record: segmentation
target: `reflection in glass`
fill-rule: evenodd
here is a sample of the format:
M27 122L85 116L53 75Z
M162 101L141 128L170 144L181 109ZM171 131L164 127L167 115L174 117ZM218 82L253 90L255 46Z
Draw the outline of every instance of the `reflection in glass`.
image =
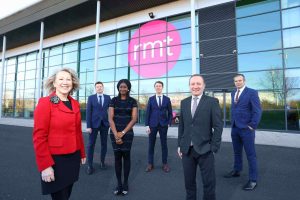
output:
M117 44L117 54L127 53L128 51L128 49L129 41L127 40L121 42L117 42L116 46Z
M117 41L128 40L129 38L129 29L121 29L123 30L119 30L117 33Z
M116 67L121 67L128 66L128 54L120 54L122 55L117 55L116 58Z
M138 80L134 80L136 81L130 81L132 86L131 89L131 95L137 95L138 93Z
M100 45L105 44L112 43L116 41L116 36L115 32L110 32L108 33L100 34L99 43Z
M93 71L94 69L94 60L88 60L80 62L80 72Z
M116 54L115 49L115 43L111 43L113 44L110 44L99 46L99 52L98 56L100 57L104 57L112 55L115 55Z
M257 53L243 54L238 55L238 71L251 71L267 69L271 69L282 68L282 55L281 51L277 50L279 51L273 51L263 52Z
M291 96L294 94L289 94L289 91L292 89L296 88L300 88L300 69L289 69L291 70L286 70L285 77L286 75L286 85L287 95L288 93L290 97Z
M113 82L106 82L108 83L104 83L104 93L111 96L114 96L115 87L115 83Z
M139 94L144 94L149 93L154 94L155 92L154 87L154 83L157 81L162 81L164 84L165 87L166 83L166 78L162 78L160 79L150 79L140 80L140 83ZM163 88L163 93L166 93L166 87Z
M74 52L72 52L63 54L63 64L74 62L77 62L78 54L78 52L76 51Z
M94 59L95 49L93 48L89 48L87 49L81 50L80 59L81 61L85 60Z
M49 57L49 66L55 66L63 64L62 63L62 55L57 55L55 56ZM27 70L28 68L28 66L26 65Z
M26 71L26 74L25 77L26 75L25 79L35 79L36 75L36 70L29 70L31 71Z
M124 67L122 68L117 68L116 71L116 81L122 79L128 79L128 67Z
M64 53L68 52L77 51L78 49L78 42L77 41L75 42L69 43L64 45L63 50Z
M274 92L275 92L279 91L283 89L283 71L281 70L272 70L270 71L248 72L244 74L246 78L246 83L250 88L254 88L258 90L270 90Z
M115 56L110 56L108 57L99 58L98 60L98 69L108 69L115 68Z
M300 4L300 0L281 0L281 5L283 9L286 8L297 6L299 6Z
M285 48L294 47L300 46L300 28L293 28L291 29L283 30L283 38L284 46Z
M62 54L62 45L56 47L54 47L50 49L50 53L49 56L52 56ZM29 60L28 56L27 55L27 60ZM36 58L37 57L33 58L36 59Z
M183 92L189 92L189 78L191 77L187 76L189 77L183 77L169 78L168 81L168 93L172 93L174 92L178 93Z
M261 120L258 127L260 129L269 129L280 130L284 130L285 128L285 111L283 110L263 110Z
M190 15L188 13L187 15L183 15L179 16L171 17L168 18L168 22L172 24L172 25L176 27L176 29L180 29L188 27L192 26L191 25ZM168 29L169 31L169 26ZM196 18L197 20L197 17Z
M111 70L99 70L97 74L98 77L97 77L99 81L103 82L107 82L114 81L114 76L115 70L113 69L109 69Z
M251 35L247 36L241 36L237 38L238 48L238 52L240 53L257 51L261 51L268 50L277 49L281 48L281 35L280 31L275 31L271 32L265 33Z
M280 6L279 4L279 0L265 0L267 1L263 1L256 3L250 3L253 1L238 1L236 4L236 17L238 18L256 14L268 12L276 10L279 10Z
M299 7L297 8L296 8L285 10L282 11L282 20L283 28L293 27L295 26L299 26L300 24L300 7Z
M168 75L169 77L174 76L182 76L191 75L192 73L192 64L191 60L186 60L182 61L177 61L175 65L168 73ZM168 64L174 65L170 62Z
M276 13L269 13L261 15L250 17L245 18L237 19L236 23L237 29L237 35L241 35L253 33L268 31L279 29L280 29L280 13L278 12L274 12Z
M191 59L191 44L184 44L186 45L181 45L181 52L179 57L178 60ZM169 60L171 60L170 58ZM198 46L197 47L198 49Z
M261 104L262 109L265 110L270 110L274 109L278 110L284 109L284 92L283 94L282 90L276 90L274 91L259 91L259 96ZM248 85L246 81L247 87Z
M300 67L300 48L294 48L292 49L288 49L284 50L285 54L285 60L286 68L293 68Z
M81 49L83 49L90 48L95 46L95 39L90 39L92 40L89 40L81 42Z
M36 52L35 52L28 54L26 57L26 61L36 60L37 58L38 53Z
M176 31L179 32L180 37L181 41L180 42L178 41L174 41L170 42L170 45L169 46L177 45L180 44L191 43L191 30L189 27L188 29L178 30ZM171 32L167 32L171 34L173 33Z

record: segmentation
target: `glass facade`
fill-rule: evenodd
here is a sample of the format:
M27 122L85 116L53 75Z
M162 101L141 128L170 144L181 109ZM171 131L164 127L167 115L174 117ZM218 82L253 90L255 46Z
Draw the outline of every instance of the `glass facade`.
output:
M236 29L238 72L245 74L247 85L258 90L263 110L262 120L259 128L263 129L292 130L299 130L300 118L300 6L300 0L268 0L254 1L246 0L236 2ZM97 80L103 81L106 94L113 96L117 95L116 85L117 81L123 78L131 79L132 89L131 95L139 101L139 122L144 123L144 113L148 98L154 93L153 83L159 79L165 83L163 92L171 98L173 109L176 114L180 113L180 101L189 95L188 79L192 73L191 48L191 25L190 14L185 14L159 19L169 23L162 29L158 29L155 34L143 33L136 34L144 24L140 24L100 34L98 59ZM35 104L35 94L37 82L36 77L38 51L8 58L5 64L2 111L4 117L13 117L32 118ZM42 80L46 79L55 70L62 67L70 67L79 73L81 88L74 96L80 102L83 120L85 117L85 109L88 96L94 93L94 76L95 42L94 37L90 37L52 47L43 50L43 57ZM173 42L160 52L165 52L169 48L180 46L181 50L178 60L165 57L159 60L154 59L150 62L144 63L141 59L134 66L130 66L129 46L131 40L141 41L142 39L172 34L175 28L182 40ZM225 113L226 124L229 123L230 94L217 91L208 91L208 94L217 97ZM199 41L198 16L196 18L197 73L202 72L199 60ZM156 66L165 73L155 77L143 77L140 72L154 70ZM140 48L135 49L137 55L151 55L151 51ZM233 88L223 88L229 92ZM42 96L47 95L42 89ZM154 46L157 51L160 47Z

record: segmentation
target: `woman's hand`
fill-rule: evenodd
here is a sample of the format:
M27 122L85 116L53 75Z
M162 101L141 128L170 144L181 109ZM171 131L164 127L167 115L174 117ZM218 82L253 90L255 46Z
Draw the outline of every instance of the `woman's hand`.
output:
M86 158L81 158L81 164L85 164L86 162Z
M54 172L53 168L51 167L49 167L47 168L41 172L41 176L43 181L48 182L55 181Z

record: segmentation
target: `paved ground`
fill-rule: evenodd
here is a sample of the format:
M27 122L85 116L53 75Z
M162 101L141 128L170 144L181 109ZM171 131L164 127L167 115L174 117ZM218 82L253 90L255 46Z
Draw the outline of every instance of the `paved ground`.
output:
M300 148L300 132L284 132L267 131L260 130L256 131L256 144L270 145L274 146L295 147ZM12 125L28 127L33 127L33 120L31 119L13 118L0 118L0 124L8 125ZM140 125L135 125L134 130L137 136L146 136L145 127ZM223 130L222 141L229 142L231 142L231 138L230 133L231 129L229 128L224 128ZM175 138L177 138L178 130L176 126L174 126L169 128L168 133L168 137ZM82 124L83 131L85 131L86 125L85 121Z
M84 171L86 166L82 166L80 176L80 180L75 184L71 198L73 200L112 200L116 199L137 200L183 200L185 195L181 163L176 154L176 138L168 138L169 150L169 163L171 167L171 172L167 174L160 169L160 162L161 158L159 141L157 144L155 157L156 167L154 171L150 173L145 173L147 149L147 137L136 136L134 140L132 152L132 165L129 183L130 189L128 196L122 197L116 197L111 193L116 183L113 167L113 157L110 142L108 151L107 162L109 166L107 170L99 170L99 141L97 141L95 160L96 171L93 175L87 176ZM220 152L216 156L217 194L217 200L298 200L300 194L299 190L300 180L300 149L296 148L272 146L273 145L257 145L257 151L259 167L259 178L258 186L254 191L248 192L241 190L242 185L247 181L247 165L246 165L241 177L229 180L222 177L231 167L232 163L232 152L231 143L223 142ZM40 192L40 188L39 175L35 163L32 144L32 128L18 126L0 125L0 200L50 200L49 196L42 196ZM202 189L201 182L198 182L199 192L199 199L201 199ZM85 133L85 141L87 138Z

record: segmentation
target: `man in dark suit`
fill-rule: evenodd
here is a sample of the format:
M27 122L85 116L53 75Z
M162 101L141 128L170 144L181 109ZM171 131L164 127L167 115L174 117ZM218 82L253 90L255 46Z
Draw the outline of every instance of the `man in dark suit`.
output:
M88 97L88 101L86 109L86 117L87 131L89 134L89 141L87 149L87 159L88 161L87 174L92 174L94 170L93 167L93 160L94 150L98 132L100 132L101 145L100 168L105 169L106 168L105 163L105 158L107 150L107 138L109 126L108 117L108 109L111 99L109 95L103 94L104 87L102 82L96 82L95 85L96 94L92 95Z
M178 131L178 154L182 160L184 174L186 194L186 200L197 200L197 190L196 177L197 165L200 168L203 185L203 200L215 200L216 198L215 191L216 183L214 161L214 154L219 150L221 142L221 137L223 129L223 125L221 115L221 110L217 99L212 97L207 96L203 93L205 86L204 78L198 74L190 76L189 85L192 96L189 97L181 101L180 117Z
M148 159L148 165L145 171L150 173L154 167L153 163L154 157L154 150L156 139L157 132L159 132L161 144L162 154L162 161L163 165L162 168L164 172L169 172L170 168L167 162L168 153L167 140L167 134L168 128L171 124L172 120L172 108L170 98L162 94L163 86L163 82L157 80L154 85L155 90L157 94L149 98L146 113L145 126L146 124L146 131L149 135Z
M252 190L256 187L257 183L257 164L255 146L255 130L259 123L261 116L261 111L260 100L258 96L258 92L256 90L249 88L245 86L245 78L243 74L238 74L234 76L234 83L236 88L231 94L232 101L231 102L231 123L232 128L231 135L234 153L234 165L233 170L223 177L229 178L234 177L239 177L242 169L242 152L243 146L246 153L249 166L249 179L243 188L245 190Z

